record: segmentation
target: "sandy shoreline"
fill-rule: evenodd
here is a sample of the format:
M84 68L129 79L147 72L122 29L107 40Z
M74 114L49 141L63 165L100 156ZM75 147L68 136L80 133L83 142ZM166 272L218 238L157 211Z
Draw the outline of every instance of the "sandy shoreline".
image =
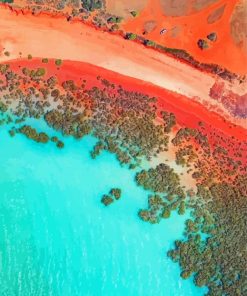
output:
M194 101L202 103L207 101L213 110L217 111L218 103L212 100L209 95L209 91L215 82L216 78L168 56L117 36L98 30L79 22L69 23L66 19L53 17L41 14L37 16L17 14L4 7L0 7L0 50L2 47L2 52L0 56L0 62L6 61L19 58L21 53L23 58L30 54L35 57L60 58L66 60L70 60L89 63L127 76L145 81L187 97ZM241 93L245 90L243 87L236 84L232 85L226 83L226 87ZM228 116L228 120L245 127L246 123L241 120L237 120ZM9 51L10 57L4 55L4 51Z
M22 59L13 60L8 62L14 71L20 72L23 67L34 69L38 67L45 67L47 71L46 79L53 75L57 76L60 82L67 80L73 80L80 85L84 79L86 79L88 87L98 86L99 82L97 79L98 74L116 85L121 85L125 90L143 93L157 98L157 107L161 110L166 110L175 114L177 118L177 122L182 126L197 128L199 120L203 122L227 136L232 136L241 141L245 140L247 136L247 131L244 127L231 125L223 116L211 111L209 112L206 107L199 103L191 100L186 97L144 81L119 74L84 62L70 61L63 61L62 67L58 68L52 59L48 64L43 64L40 58L33 58L32 60Z

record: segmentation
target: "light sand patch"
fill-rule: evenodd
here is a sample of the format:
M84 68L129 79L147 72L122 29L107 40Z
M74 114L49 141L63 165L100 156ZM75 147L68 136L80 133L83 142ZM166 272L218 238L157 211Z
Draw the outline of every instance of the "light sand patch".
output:
M178 16L182 16L187 14L189 10L190 5L190 1L186 0L160 0L162 9L163 9L163 13L167 16L174 16L172 17Z
M157 26L157 22L153 20L149 21L148 21L144 23L144 32L147 34L152 32Z
M174 17L183 16L189 15L202 10L210 5L219 1L221 0L160 0L163 11L166 16L170 16Z
M229 28L229 23L231 16L236 4L240 0L220 0L199 11L194 10L192 5L195 1L189 0L176 2L178 8L170 6L172 0L149 0L147 5L139 17L134 18L130 18L120 26L127 32L131 32L142 35L143 31L143 25L146 21L153 20L157 21L157 29L148 34L148 39L167 47L184 49L198 61L202 63L216 64L233 72L242 75L247 74L247 52L235 44L231 36ZM218 40L206 51L202 51L197 44L198 40L206 37L210 32L217 32ZM207 23L207 19L211 12L226 4L223 17L212 25ZM181 27L180 33L176 39L168 32L175 27ZM172 13L177 13L176 9L188 10L188 14L185 16L174 17ZM167 15L162 5L172 9L171 16ZM167 34L160 34L160 31L164 28L168 30Z
M206 8L212 4L218 2L222 1L220 0L196 0L192 1L193 3L193 9L197 10L195 11L200 11Z
M247 0L243 0L239 2L239 3L235 8L230 22L231 34L232 37L234 41L237 46L242 47L247 51Z
M176 156L173 144L171 143L171 139L176 136L175 135L174 133L170 138L169 148L168 151L166 151L159 153L157 157L152 158L150 165L151 163L151 167L155 167L159 164L161 163L165 163L175 170L174 171L179 175L181 185L185 187L185 190L192 190L196 191L196 180L192 178L193 170L189 173L187 172L189 168L185 166L184 167L180 165L176 164Z
M174 38L178 37L181 31L181 27L177 26L173 28L168 32L170 32L170 36L173 38Z
M222 15L223 16L226 5L224 5L220 7L210 13L207 19L207 23L210 24L212 24L221 19Z
M140 12L141 11L144 9L147 3L147 0L106 0L106 11L114 15L124 17L124 18L132 16L130 14L131 10L132 11Z

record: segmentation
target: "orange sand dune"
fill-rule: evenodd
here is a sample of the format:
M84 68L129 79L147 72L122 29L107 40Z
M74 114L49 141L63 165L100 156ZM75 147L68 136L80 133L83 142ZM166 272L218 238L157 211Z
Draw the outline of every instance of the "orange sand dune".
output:
M231 34L230 21L235 7L239 0L220 0L199 11L189 15L175 16L166 16L160 4L161 0L149 0L145 8L140 13L138 17L134 18L129 17L123 25L124 30L142 35L144 30L144 25L146 22L155 21L156 24L155 29L143 36L146 38L168 47L185 49L198 61L206 63L214 63L225 67L231 71L236 73L243 74L247 74L247 55L246 48L235 44ZM206 50L201 50L197 45L198 39L207 39L206 36L212 32L216 32L218 36L216 43L209 42L210 47ZM212 23L208 23L208 18L213 12L224 6L224 11L221 17ZM163 28L167 28L167 33L162 35L160 32ZM186 5L189 6L193 1L187 0Z

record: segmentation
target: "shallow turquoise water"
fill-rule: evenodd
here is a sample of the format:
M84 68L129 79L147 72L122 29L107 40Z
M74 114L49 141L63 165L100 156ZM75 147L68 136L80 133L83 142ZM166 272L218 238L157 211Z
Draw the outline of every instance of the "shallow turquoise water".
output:
M10 138L6 128L2 127L0 131L0 249L0 295L41 296L73 296L82 295L109 296L113 295L168 296L196 296L203 295L203 290L196 288L190 280L184 281L179 276L179 267L166 257L167 250L173 245L173 241L182 237L184 217L173 214L171 218L157 225L150 225L139 220L137 213L138 209L147 205L147 193L135 185L133 172L120 167L114 156L105 152L96 160L91 160L89 152L95 141L91 136L79 142L71 138L64 139L65 149L59 150L51 143L44 145L33 142L20 135ZM106 208L100 202L102 194L107 193L111 187L120 187L123 192L122 199ZM52 135L55 134L41 122L35 122L36 126L44 128Z

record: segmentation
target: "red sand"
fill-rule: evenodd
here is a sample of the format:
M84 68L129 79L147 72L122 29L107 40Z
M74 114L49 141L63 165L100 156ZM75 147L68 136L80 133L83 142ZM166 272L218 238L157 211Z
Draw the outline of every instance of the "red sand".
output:
M19 57L19 51L25 58L29 53L36 57L57 58L68 60L90 63L118 73L152 83L163 88L187 97L196 102L210 106L209 111L214 111L223 116L229 121L244 127L246 126L246 121L240 120L229 115L227 110L219 109L218 103L209 96L209 92L215 81L220 79L206 73L200 71L188 65L166 55L131 41L125 40L121 37L101 31L84 24L79 21L68 22L62 15L53 15L50 13L43 13L33 16L30 11L11 11L6 7L0 6L0 46L10 53L10 57L0 53L0 61L8 61ZM240 85L236 80L233 84L225 83L226 87L237 93L244 92L245 83Z
M42 63L40 59L24 60L19 59L8 62L13 70L17 70L23 67L33 68L42 67L48 69L46 76L47 78L53 75L57 76L60 82L67 80L74 80L76 83L81 84L83 79L86 79L88 87L100 85L96 78L98 75L108 80L116 85L121 85L125 90L135 91L157 97L158 99L158 107L174 113L176 115L178 123L182 126L197 128L199 121L204 121L206 125L215 129L229 137L233 136L241 141L246 141L247 137L247 130L239 126L235 126L226 122L224 118L213 112L209 112L205 107L198 103L191 101L190 99L166 90L149 83L133 78L128 77L87 63L70 61L63 61L62 67L57 67L54 62L54 60L50 60L48 64Z
M198 12L188 16L172 17L166 16L163 12L160 4L160 0L149 0L149 2L145 8L137 18L129 18L123 25L124 30L142 35L145 22L153 20L157 21L157 26L154 31L144 36L146 38L168 47L175 48L180 48L187 51L198 61L206 63L214 63L225 67L231 71L241 74L247 74L247 53L243 47L240 47L235 44L231 35L230 28L230 20L235 7L239 0L226 0L218 1L215 3ZM205 39L207 35L212 32L216 32L218 36L216 43L210 43L210 48L203 51L197 46L197 41L200 39ZM207 19L210 14L216 9L226 4L223 16L219 20L212 24L208 24ZM176 37L172 36L171 32L174 27L178 28L179 32ZM165 35L161 35L160 32L165 27L168 31Z
M232 136L241 141L247 140L247 129L228 123L223 117L197 102L195 98L185 95L191 91L206 101L211 87L216 81L213 77L152 50L110 34L96 30L79 22L69 23L60 16L43 13L37 16L32 16L30 12L24 15L20 11L15 13L0 7L0 45L3 44L11 53L10 57L0 56L1 60L12 64L16 68L25 66L42 67L49 67L49 75L57 75L60 81L71 79L81 84L83 79L87 79L89 87L100 84L95 77L99 75L128 90L141 92L158 98L158 107L172 112L176 115L178 122L181 126L196 127L199 121L203 121L210 130L217 130L228 137ZM57 69L53 60L48 65L41 63L40 59L26 60L15 60L11 62L11 59L18 58L20 50L25 57L29 52L35 56L51 58L61 58L65 60L61 68ZM154 81L157 85L143 81ZM171 91L165 90L166 85ZM101 65L101 69L94 65ZM95 64L90 66L89 62ZM175 93L179 90L181 94Z

